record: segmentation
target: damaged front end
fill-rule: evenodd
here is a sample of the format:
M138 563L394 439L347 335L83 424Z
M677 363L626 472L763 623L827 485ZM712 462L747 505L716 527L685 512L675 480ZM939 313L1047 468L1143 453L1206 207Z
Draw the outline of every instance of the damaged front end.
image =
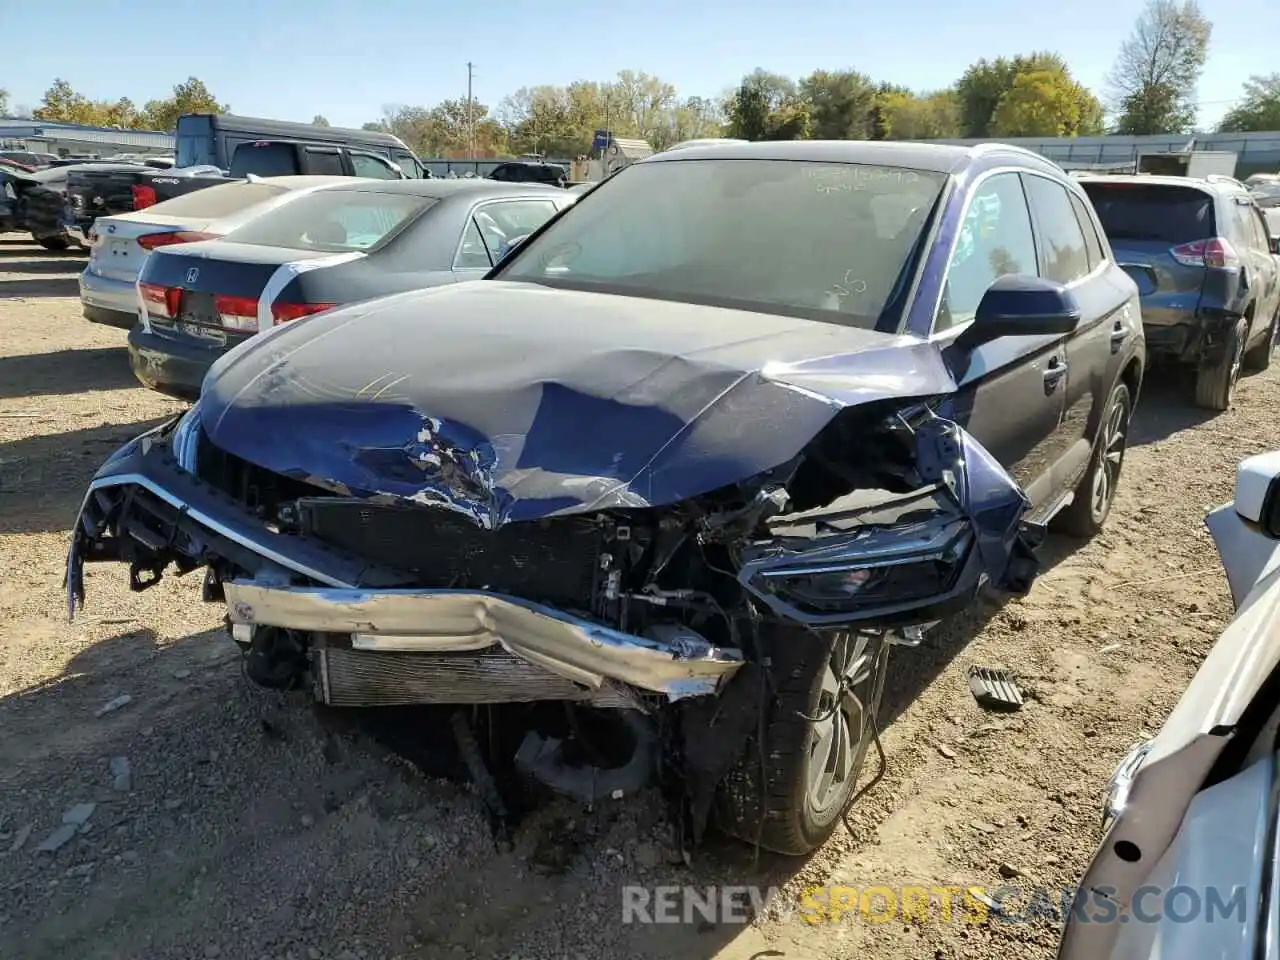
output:
M629 763L581 776L568 772L558 741L529 734L515 759L542 781L588 800L634 788L658 767L681 766L700 817L768 712L806 644L841 666L805 714L856 707L874 720L875 700L854 692L858 678L913 626L936 621L968 605L983 583L1017 594L1030 588L1041 529L1022 520L1029 501L999 464L959 426L937 415L930 399L899 399L902 393L944 395L950 379L936 371L915 384L887 378L883 389L817 389L829 375L813 365L784 384L760 372L736 372L727 384L691 380L672 395L704 387L709 398L672 433L651 432L640 471L618 468L631 482L609 482L605 457L571 469L538 451L527 428L518 462L458 418L419 419L407 430L403 404L381 413L372 402L312 408L315 437L283 421L280 404L240 410L214 392L184 416L142 436L115 453L94 476L78 517L66 565L69 613L83 602L85 562L127 562L133 590L147 589L170 565L180 573L204 569L204 600L225 604L232 637L246 651L249 676L268 687L308 687L329 706L564 704L623 717L637 748ZM235 451L251 415L277 440L245 457ZM748 454L724 454L749 422L765 433ZM753 406L785 408L767 428L731 415ZM306 444L326 452L305 469L280 467L280 456L298 461ZM834 776L855 776L860 754L833 763ZM782 840L774 848L800 851L811 840ZM378 424L366 442L357 440L360 422Z

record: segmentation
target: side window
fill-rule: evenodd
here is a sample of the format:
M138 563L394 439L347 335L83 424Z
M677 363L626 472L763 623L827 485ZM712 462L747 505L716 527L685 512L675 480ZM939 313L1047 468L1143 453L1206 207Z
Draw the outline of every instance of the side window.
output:
M315 175L344 175L345 173L339 152L332 149L307 148L307 173Z
M474 217L468 220L454 265L454 270L475 269L488 269L493 265L491 256Z
M480 206L477 210L474 218L485 244L495 261L501 257L512 240L530 234L557 212L552 200L510 200L489 202Z
M1083 201L1072 193L1070 199L1084 238L1090 270L1094 268L1106 259L1101 242L1097 233L1093 220Z
M1061 185L1043 177L1029 175L1025 178L1029 198L1035 214L1044 277L1066 285L1085 276L1090 272L1084 236L1071 204L1069 192Z
M350 154L354 176L382 179L401 179L395 170L383 159L373 155L353 152Z
M979 185L972 197L952 255L934 329L938 332L972 319L984 294L995 280L1004 275L1037 275L1036 251L1027 202L1019 175L1010 173L993 176Z

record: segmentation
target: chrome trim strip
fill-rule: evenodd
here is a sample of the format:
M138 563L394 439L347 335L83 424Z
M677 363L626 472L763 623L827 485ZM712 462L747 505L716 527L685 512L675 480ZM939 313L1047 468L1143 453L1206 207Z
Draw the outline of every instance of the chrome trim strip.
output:
M237 544L251 550L289 570L333 587L350 587L355 586L286 556L267 543L262 542L232 529L208 514L190 505L140 473L127 473L93 479L90 484L81 508L81 514L89 498L96 490L129 485L141 486L176 509L184 510L186 517Z
M629 634L575 615L523 599L487 591L427 588L367 589L266 586L250 580L234 580L223 584L231 623L361 636L360 649L407 652L437 652L500 645L512 654L593 689L600 689L608 678L667 696L671 700L716 693L722 682L738 670L744 661L740 651L715 646L691 630L669 640Z

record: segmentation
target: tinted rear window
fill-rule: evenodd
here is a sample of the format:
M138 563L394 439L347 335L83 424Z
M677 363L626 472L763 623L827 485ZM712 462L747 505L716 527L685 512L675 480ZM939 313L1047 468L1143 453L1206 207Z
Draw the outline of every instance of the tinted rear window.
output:
M1174 245L1215 236L1216 232L1212 196L1198 189L1178 186L1126 184L1081 183L1093 204L1105 232L1112 241L1143 240L1165 242Z
M296 199L255 219L227 235L231 241L277 247L336 252L364 251L376 246L436 202L433 198L401 194L389 194L338 188L321 190Z
M229 172L231 177L242 177L249 173L264 177L275 176L295 175L299 173L295 146L293 144L268 142L263 144L251 143L240 144L235 150Z
M186 194L153 206L150 211L170 216L215 219L227 216L287 192L286 188L273 184L244 182L218 185Z

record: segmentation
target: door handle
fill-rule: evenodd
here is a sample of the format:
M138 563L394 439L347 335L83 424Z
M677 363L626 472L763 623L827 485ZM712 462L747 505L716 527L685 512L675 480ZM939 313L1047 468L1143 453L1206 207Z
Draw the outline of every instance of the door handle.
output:
M1058 384L1066 374L1068 369L1067 363L1058 356L1051 358L1043 375L1046 396L1050 394L1056 389Z
M1128 336L1128 331L1123 322L1118 319L1114 325L1110 336L1111 350L1112 354L1118 352L1121 347Z

